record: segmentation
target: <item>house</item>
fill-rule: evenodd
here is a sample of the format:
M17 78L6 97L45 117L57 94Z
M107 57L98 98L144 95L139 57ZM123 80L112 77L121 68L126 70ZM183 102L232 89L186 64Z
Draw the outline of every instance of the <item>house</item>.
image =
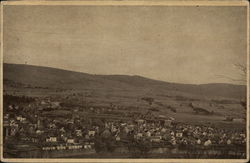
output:
M21 114L20 116L19 114L17 117L16 115L16 120L20 121L22 118Z
M10 135L11 129L9 125L9 122L8 121L4 121L3 128L3 136L4 138L8 138Z
M138 138L143 137L143 133L138 133L137 136Z
M57 148L55 149L60 150L66 150L66 146L60 145L59 145L55 147Z
M7 119L5 120L9 119L9 114L4 114L4 119Z
M22 117L21 116L20 122L22 122L26 121L26 118Z
M40 105L41 104L42 105L46 105L47 103L45 101L41 101Z
M146 134L147 137L151 137L151 132L149 131L147 131Z
M36 134L43 134L45 132L42 130L36 130Z
M176 134L176 138L177 137L181 138L183 135L183 133L181 132L177 132Z
M57 142L57 137L48 137L50 138L46 138L46 142Z
M223 121L233 121L235 119L232 117L225 117L227 118Z
M116 138L116 141L120 141L121 140L120 136L116 136L115 140Z
M135 121L140 124L140 123L144 123L146 121L142 119L138 119L138 120Z
M80 137L81 135L82 137L82 130L76 130L76 135Z
M73 144L75 142L73 138L69 138L68 140L67 138L67 143Z
M56 127L56 125L54 123L50 123L49 126L50 129L55 129Z
M94 130L90 130L89 132L88 130L88 135L91 136L95 136L95 131Z
M154 136L150 137L150 142L160 143L162 138L161 136Z
M168 127L171 127L172 121L170 120L165 120L164 125Z
M10 120L9 126L10 125L12 127L16 127L16 129L19 125L18 124L15 120Z
M36 143L38 143L39 139L37 135L31 134L30 137L31 142Z
M51 107L51 108L55 109L60 107L60 102L55 101L57 102L52 102L50 103Z
M9 110L13 110L14 109L12 105L9 105L8 108Z

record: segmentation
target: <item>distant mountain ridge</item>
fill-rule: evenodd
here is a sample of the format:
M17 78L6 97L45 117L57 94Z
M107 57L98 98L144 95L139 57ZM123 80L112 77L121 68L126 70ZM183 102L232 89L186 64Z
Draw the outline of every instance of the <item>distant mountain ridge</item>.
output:
M172 90L177 91L184 92L197 95L218 96L229 98L234 98L239 99L243 97L246 93L246 86L242 85L227 84L221 83L202 84L198 85L190 84L184 84L172 83L161 81L151 79L140 76L118 75L94 75L85 73L59 69L55 68L36 66L31 65L15 64L11 64L3 63L3 75L4 85L8 85L8 81L13 81L19 83L52 88L75 89L101 89L103 88L112 90L112 89L135 90L146 89L144 88L151 89L154 91L165 91Z

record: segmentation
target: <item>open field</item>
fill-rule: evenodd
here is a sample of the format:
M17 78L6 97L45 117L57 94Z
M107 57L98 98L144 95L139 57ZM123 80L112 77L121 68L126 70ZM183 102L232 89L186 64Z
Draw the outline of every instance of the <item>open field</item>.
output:
M235 122L225 122L225 117L229 116L238 119L245 118L245 109L241 103L245 96L245 86L232 85L228 84L215 84L195 85L179 84L157 81L137 76L121 76L109 75L111 76L94 75L79 73L56 69L30 66L24 65L16 65L4 64L4 93L9 94L22 96L39 97L41 98L48 97L55 101L72 105L72 109L77 106L84 108L89 107L108 107L113 104L116 109L122 112L129 112L136 111L145 113L150 109L155 109L154 114L174 117L178 121L189 123L206 123L230 125L237 125L244 126L244 121L239 120ZM190 107L190 102L210 112L215 112L211 115L195 114L192 107ZM151 103L143 98L151 98L154 100Z

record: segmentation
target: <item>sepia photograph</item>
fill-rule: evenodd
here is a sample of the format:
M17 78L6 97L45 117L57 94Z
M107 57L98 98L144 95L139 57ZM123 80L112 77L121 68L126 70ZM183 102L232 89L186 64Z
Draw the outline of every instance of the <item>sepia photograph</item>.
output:
M61 2L37 1L11 1L1 3L1 140L1 160L8 162L12 160L20 162L25 161L67 160L90 161L123 161L134 162L142 160L153 161L203 160L245 161L249 159L248 134L248 88L249 48L248 33L249 7L246 1L179 2L155 1L65 1Z

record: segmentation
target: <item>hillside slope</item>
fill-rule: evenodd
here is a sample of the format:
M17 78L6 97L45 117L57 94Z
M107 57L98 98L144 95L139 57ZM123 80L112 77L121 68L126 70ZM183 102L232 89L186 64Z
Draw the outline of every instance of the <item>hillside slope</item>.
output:
M199 85L185 84L181 84L165 82L146 78L140 76L118 75L94 75L90 74L59 69L46 67L34 66L30 65L12 64L8 64L4 63L3 68L3 74L4 86L14 83L36 86L52 88L73 89L103 89L103 88L112 90L116 89L127 90L138 90L149 89L153 91L158 91L162 92L169 91L175 91L198 95L203 96L219 96L229 98L233 98L240 99L244 97L246 93L246 86L241 85L225 84L222 83L218 84L203 84Z

